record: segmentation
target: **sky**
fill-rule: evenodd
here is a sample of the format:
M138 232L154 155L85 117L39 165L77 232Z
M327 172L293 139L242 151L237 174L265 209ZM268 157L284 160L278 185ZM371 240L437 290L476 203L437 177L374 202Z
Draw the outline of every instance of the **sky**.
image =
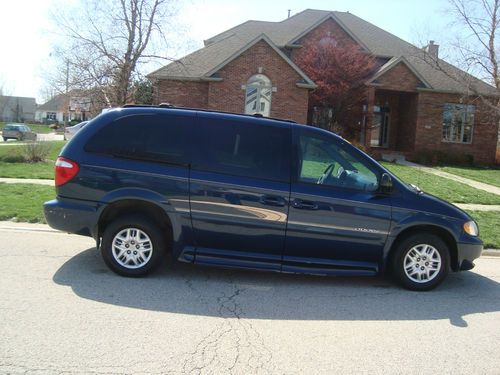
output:
M175 32L171 37L175 42L170 50L164 53L169 57L178 58L202 46L204 40L250 19L268 21L280 21L287 18L289 9L292 15L308 8L328 10L348 11L412 43L419 44L431 39L442 45L446 43L447 27L451 21L446 14L447 0L385 0L381 1L367 0L287 0L254 0L250 1L228 0L178 0ZM0 42L2 46L2 52L0 60L0 87L6 95L35 97L40 105L43 101L44 77L47 70L53 62L51 55L55 48L58 39L57 28L52 16L58 7L73 3L78 0L0 0Z

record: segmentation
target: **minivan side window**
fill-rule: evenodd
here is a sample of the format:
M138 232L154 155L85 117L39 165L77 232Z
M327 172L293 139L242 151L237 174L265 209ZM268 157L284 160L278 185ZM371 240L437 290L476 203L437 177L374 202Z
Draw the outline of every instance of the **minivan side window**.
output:
M189 159L186 139L192 119L180 116L164 116L157 114L145 114L143 115L131 115L122 117L112 122L96 133L89 141L85 147L85 151L130 159L177 164L189 164Z
M298 181L302 182L328 186L338 187L363 191L374 191L378 189L378 181L377 176L358 155L354 154L347 147L343 147L340 143L326 137L322 137L308 132L301 132L299 136L299 170Z
M196 131L197 141L195 148L195 154L193 162L193 169L211 172L252 178L286 182L290 182L290 157L291 137L290 128L269 125L265 126L257 123L235 121L226 119L206 118L200 117L198 126Z

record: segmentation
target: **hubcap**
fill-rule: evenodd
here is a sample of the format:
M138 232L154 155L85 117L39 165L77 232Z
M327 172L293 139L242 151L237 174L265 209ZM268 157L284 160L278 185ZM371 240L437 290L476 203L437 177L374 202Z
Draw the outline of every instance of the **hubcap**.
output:
M430 245L426 244L420 244L411 248L407 253L404 259L404 268L406 276L411 280L418 283L424 283L433 280L438 274L442 265L441 257L437 249Z
M129 269L136 269L144 266L151 258L153 251L152 243L148 235L144 232L136 228L126 228L115 235L112 244L112 254L115 260L122 266ZM135 249L132 253L130 249L131 247Z

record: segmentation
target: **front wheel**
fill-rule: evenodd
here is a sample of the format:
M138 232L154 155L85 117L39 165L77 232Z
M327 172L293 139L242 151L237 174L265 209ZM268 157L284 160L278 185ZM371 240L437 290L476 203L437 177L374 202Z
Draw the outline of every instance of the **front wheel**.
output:
M161 261L162 256L165 252L165 239L159 227L146 217L141 215L129 215L116 220L110 223L105 230L102 237L101 252L105 262L111 270L120 275L130 277L134 277L143 276L151 272Z
M8 138L7 137L3 137L3 141L6 142L7 142Z
M394 275L401 285L410 290L423 291L431 290L439 285L446 277L449 271L450 261L449 249L442 239L432 234L426 234L422 233L413 235L405 239L398 245L393 256L392 269Z

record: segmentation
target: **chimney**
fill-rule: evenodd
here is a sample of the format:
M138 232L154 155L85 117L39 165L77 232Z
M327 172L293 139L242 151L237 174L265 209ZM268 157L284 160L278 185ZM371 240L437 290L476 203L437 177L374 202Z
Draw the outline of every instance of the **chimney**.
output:
M433 58L436 59L438 58L439 50L439 45L435 44L433 40L430 40L428 45L425 47L425 51Z

